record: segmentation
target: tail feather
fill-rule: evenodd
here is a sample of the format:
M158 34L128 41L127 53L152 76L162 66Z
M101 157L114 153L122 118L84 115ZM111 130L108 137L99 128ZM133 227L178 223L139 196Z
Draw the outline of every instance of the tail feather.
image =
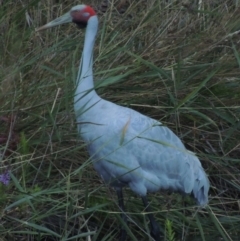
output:
M197 202L200 206L205 206L208 202L208 196L209 186L209 181L203 169L201 168L195 180L193 190L193 195Z

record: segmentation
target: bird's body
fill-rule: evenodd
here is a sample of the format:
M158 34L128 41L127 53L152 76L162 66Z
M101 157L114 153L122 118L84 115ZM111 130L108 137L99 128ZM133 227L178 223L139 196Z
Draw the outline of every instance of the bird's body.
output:
M94 167L103 180L114 187L117 192L121 209L124 209L122 198L122 187L127 185L136 193L142 197L144 205L148 211L148 203L146 199L147 192L155 192L161 190L170 190L193 195L199 205L207 205L208 199L209 182L200 162L194 153L187 150L179 138L168 128L157 121L129 108L120 106L100 98L94 89L92 64L93 66L93 49L98 27L98 20L94 11L91 7L84 5L79 5L72 8L70 12L38 29L39 30L55 26L72 21L81 27L87 25L83 52L76 84L76 90L74 98L74 107L80 136L87 144L89 153L93 162ZM151 225L152 235L156 241L160 241L160 231L151 213L149 217ZM121 240L125 240L125 235L122 235ZM126 216L122 216L126 220Z
M132 190L140 196L144 196L149 192L155 192L162 189L176 191L187 194L193 193L195 198L200 205L205 205L208 200L208 180L201 164L195 154L186 150L179 138L168 128L164 126L159 122L128 108L119 106L105 100L101 100L84 114L77 118L78 123L84 123L78 126L81 136L88 145L88 151L92 158L94 167L106 183L110 183L114 186L118 185L122 186L129 185ZM93 115L96 116L93 123Z

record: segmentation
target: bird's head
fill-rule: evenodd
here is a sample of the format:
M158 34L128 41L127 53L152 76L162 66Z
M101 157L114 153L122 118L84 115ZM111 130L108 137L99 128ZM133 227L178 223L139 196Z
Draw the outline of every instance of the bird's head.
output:
M87 5L79 5L72 7L72 9L68 12L52 21L36 29L36 31L44 30L45 29L60 25L65 23L69 23L72 22L76 24L81 28L83 28L87 26L88 21L91 17L96 16L94 9Z

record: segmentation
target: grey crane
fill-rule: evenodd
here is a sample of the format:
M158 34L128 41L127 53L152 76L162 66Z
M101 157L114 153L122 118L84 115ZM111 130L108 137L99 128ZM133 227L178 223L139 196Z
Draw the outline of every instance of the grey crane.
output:
M93 63L93 49L98 28L98 19L95 12L90 6L84 5L77 5L65 14L58 18L35 30L38 31L66 23L73 22L82 28L86 26L86 31L83 51L76 83L76 91L74 97L74 108L78 125L78 130L81 137L87 144L88 150L95 169L104 181L115 189L117 194L120 208L122 212L121 217L126 222L127 218L124 212L124 206L122 190L124 186L128 185L130 189L141 197L149 218L152 238L156 241L160 241L160 229L149 208L149 204L146 196L148 192L156 192L160 190L170 190L186 194L192 194L198 205L205 206L208 202L209 181L205 172L199 160L194 153L187 150L179 138L169 129L157 121L129 108L123 107L102 99L94 90L93 73L92 67ZM122 229L120 235L120 241L126 240L126 231Z

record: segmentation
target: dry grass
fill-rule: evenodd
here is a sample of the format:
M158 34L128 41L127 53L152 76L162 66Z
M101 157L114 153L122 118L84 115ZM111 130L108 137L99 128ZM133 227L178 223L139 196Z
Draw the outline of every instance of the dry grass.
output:
M187 198L184 203L178 194L159 193L151 195L152 205L159 223L168 230L165 235L170 241L169 224L175 234L174 240L238 240L240 219L239 215L240 167L239 162L240 118L240 45L239 40L240 22L239 18L240 8L238 1L216 1L212 0L194 1L133 1L109 1L108 5L102 1L85 1L86 4L91 4L99 11L100 27L95 49L95 75L97 91L102 97L118 104L131 107L168 125L183 141L188 148L198 154L211 181L210 200L209 207L200 211L194 206L192 200ZM74 25L68 25L38 33L33 29L55 18L79 3L78 1L42 1L20 2L1 2L0 15L1 44L0 53L0 117L12 116L14 121L0 122L0 137L7 137L7 141L0 143L0 154L4 154L0 163L0 175L8 166L11 170L12 181L8 187L0 186L0 240L79 240L116 240L119 222L115 193L104 185L93 170L83 142L78 140L76 126L72 108L73 85L76 75L85 32L77 31ZM126 203L131 222L129 232L133 232L130 240L150 240L147 224L140 200L130 191L126 190ZM166 219L171 220L171 224L164 223ZM16 139L11 140L13 132Z

